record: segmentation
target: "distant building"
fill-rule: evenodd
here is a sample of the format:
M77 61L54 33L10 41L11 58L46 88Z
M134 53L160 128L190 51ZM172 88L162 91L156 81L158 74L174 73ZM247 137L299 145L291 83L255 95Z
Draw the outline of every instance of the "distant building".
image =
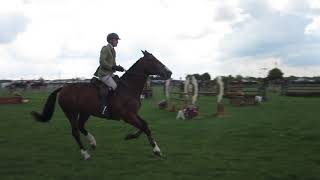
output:
M0 80L0 88L4 88L11 84L13 82L10 80Z

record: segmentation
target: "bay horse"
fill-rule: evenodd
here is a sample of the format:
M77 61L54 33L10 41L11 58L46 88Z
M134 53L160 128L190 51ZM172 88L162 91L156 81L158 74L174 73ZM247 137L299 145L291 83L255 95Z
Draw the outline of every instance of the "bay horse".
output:
M128 134L125 138L127 140L137 138L143 133L145 133L147 137L155 155L161 156L161 152L150 130L146 121L141 118L138 114L141 105L140 98L144 85L149 75L158 75L166 79L171 77L172 72L156 58L153 55L146 51L142 51L143 56L123 74L113 95L110 99L112 119L117 120L122 120L138 129L137 131ZM80 139L80 135L79 131L87 138L93 150L96 148L96 141L93 135L85 129L85 124L91 115L104 118L100 111L101 103L98 95L98 91L96 87L90 83L74 83L72 84L68 84L55 90L49 95L45 105L44 106L42 113L32 111L31 114L36 121L47 122L52 118L54 112L56 99L58 95L58 102L65 115L70 122L72 130L72 134L80 148L80 152L85 160L89 159L91 156L83 145Z

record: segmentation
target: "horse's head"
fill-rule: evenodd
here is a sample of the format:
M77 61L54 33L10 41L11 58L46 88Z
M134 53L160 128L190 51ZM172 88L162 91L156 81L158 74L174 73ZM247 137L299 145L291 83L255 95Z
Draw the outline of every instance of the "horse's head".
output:
M172 73L169 69L156 58L150 53L146 51L142 51L142 52L144 56L140 59L140 63L144 64L143 65L144 72L148 75L158 75L163 78L168 79L171 77Z

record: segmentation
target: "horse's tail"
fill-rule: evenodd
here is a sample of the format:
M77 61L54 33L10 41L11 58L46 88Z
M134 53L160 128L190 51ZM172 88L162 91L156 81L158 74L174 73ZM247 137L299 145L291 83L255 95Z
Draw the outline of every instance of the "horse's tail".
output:
M55 90L50 94L48 98L41 114L37 112L33 111L32 110L31 114L36 121L43 122L48 122L52 117L54 112L56 99L58 92L63 88L61 87Z

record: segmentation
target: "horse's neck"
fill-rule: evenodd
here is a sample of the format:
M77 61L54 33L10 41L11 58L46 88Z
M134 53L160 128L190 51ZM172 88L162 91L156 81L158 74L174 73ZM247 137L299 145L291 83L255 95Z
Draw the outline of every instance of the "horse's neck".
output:
M145 76L134 74L129 74L121 78L121 80L123 84L121 87L119 87L120 92L118 93L125 95L129 95L136 98L140 98L140 96L142 92L147 79L147 76Z

